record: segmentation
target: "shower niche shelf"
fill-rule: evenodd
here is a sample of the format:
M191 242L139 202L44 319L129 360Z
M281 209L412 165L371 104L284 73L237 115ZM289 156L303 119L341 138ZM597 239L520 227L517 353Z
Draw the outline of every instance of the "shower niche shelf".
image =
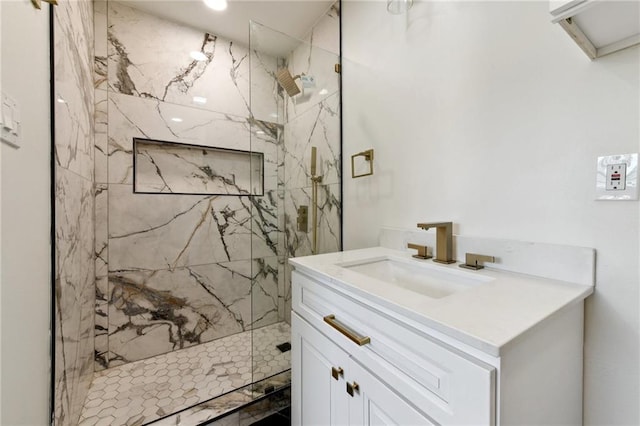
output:
M151 194L229 195L264 195L264 153L215 147L137 138L133 138L133 185L134 193Z

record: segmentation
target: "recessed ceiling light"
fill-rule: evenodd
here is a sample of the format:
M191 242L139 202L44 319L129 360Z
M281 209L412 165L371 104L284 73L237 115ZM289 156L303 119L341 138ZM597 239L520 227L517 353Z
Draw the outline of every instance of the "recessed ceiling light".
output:
M201 104L203 105L207 103L207 98L198 96L194 96L193 98L193 102L197 104Z
M175 117L171 118L172 121L177 122L182 122L183 120L183 119L178 117Z
M197 61L204 61L208 59L208 58L203 52L197 51L192 51L190 54L191 58L192 58Z
M227 0L203 0L205 4L206 5L210 8L217 11L222 11L226 9L227 7Z

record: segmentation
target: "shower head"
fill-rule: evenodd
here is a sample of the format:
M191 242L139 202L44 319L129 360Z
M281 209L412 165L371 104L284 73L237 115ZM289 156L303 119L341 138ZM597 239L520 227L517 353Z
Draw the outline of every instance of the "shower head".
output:
M301 91L295 81L296 79L300 78L300 74L293 77L287 68L280 68L276 74L276 78L279 84L287 93L291 97L292 97L300 93Z

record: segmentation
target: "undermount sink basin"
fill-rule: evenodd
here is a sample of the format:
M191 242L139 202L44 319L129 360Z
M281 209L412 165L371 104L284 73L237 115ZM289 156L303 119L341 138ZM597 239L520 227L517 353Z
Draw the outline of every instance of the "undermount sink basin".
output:
M446 297L452 294L493 280L492 278L428 263L407 259L388 257L380 257L350 262L344 262L336 265L374 279L435 299Z

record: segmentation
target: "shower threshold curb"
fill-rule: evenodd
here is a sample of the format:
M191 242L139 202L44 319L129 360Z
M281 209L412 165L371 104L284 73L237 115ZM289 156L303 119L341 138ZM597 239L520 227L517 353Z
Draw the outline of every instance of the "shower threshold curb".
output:
M287 370L280 373L211 399L159 419L143 424L142 426L197 426L213 425L217 422L226 419L235 414L242 412L243 416L247 420L246 424L250 424L279 410L290 404L290 393L291 371ZM239 419L238 424L244 424Z

